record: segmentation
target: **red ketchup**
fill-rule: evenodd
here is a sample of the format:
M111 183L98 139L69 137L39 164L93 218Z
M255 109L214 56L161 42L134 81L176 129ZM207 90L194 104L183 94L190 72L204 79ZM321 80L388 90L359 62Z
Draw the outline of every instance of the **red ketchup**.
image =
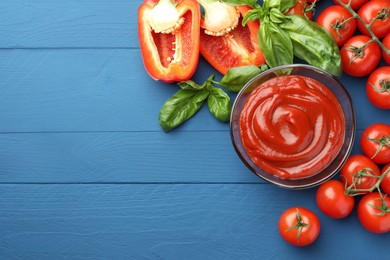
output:
M345 132L345 123L344 114L338 101L332 92L324 85L318 81L309 77L288 75L276 77L261 84L250 94L245 102L239 121L240 136L244 147L248 155L255 164L270 174L286 179L297 179L310 177L320 172L329 165L337 155L343 145Z

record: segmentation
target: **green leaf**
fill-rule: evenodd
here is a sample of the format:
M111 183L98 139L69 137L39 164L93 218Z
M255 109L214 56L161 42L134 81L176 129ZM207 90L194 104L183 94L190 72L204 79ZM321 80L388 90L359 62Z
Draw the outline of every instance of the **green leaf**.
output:
M294 55L310 64L321 68L336 76L340 76L342 72L341 58L338 46L333 38L326 30L316 23L308 20L298 15L289 15L287 21L279 26L290 35L294 50Z
M209 90L210 94L207 100L209 109L212 114L220 121L224 122L228 122L230 120L231 106L230 102L230 98L222 89L214 87L210 87Z
M201 89L205 86L199 85L193 81L192 80L188 80L186 81L178 82L177 85L182 89Z
M225 0L221 1L223 2L230 5L235 6L237 6L246 5L251 7L254 8L257 6L257 0Z
M159 119L160 125L164 131L168 131L180 125L189 119L198 112L209 95L209 91L205 88L206 89L182 89L175 93L172 97L167 100L161 109L159 115Z
M293 63L293 46L289 34L283 30L276 24L270 21L266 21L266 19L262 19L265 21L261 21L261 25L258 34L258 40L260 48L266 60L267 64L271 67L275 67L280 65L291 64Z
M254 65L250 65L246 66L242 66L230 68L226 74L223 77L220 82L213 82L223 87L230 91L235 92L239 92L246 83L254 77L263 71L265 71L269 67L263 64L260 68Z
M274 9L271 10L270 15L270 21L277 24L281 23L285 21L285 15L279 10L274 8Z
M248 21L254 21L260 19L262 16L262 9L260 8L255 8L257 9L250 10L247 12L242 21L242 26L245 26Z
M280 8L279 10L283 13L287 12L288 10L296 4L297 0L283 0L282 2L281 0Z

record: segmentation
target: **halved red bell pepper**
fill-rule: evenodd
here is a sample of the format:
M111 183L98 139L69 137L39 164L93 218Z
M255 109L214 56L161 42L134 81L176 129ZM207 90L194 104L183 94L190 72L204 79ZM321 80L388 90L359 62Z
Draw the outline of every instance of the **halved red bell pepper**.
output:
M209 31L206 33L207 24L204 17L201 20L201 24L200 41L200 53L216 70L225 75L229 68L238 66L251 65L258 65L265 64L265 59L258 44L257 36L260 25L258 21L248 21L245 27L243 27L241 22L246 13L252 9L248 6L240 6L234 7L230 6L229 8L235 8L239 15L237 16L238 20L235 26L222 30L222 33L216 32L214 33ZM211 15L210 20L215 19L212 14L213 10L208 14L207 6L203 6L202 2L216 2L207 0L205 1L199 1L204 8L207 15ZM235 17L232 13L229 17ZM229 19L233 20L233 18L224 18ZM218 3L219 6L222 3Z
M145 0L138 10L138 28L141 53L145 68L152 78L166 82L173 82L182 81L190 79L197 67L199 55L200 11L200 7L196 0Z

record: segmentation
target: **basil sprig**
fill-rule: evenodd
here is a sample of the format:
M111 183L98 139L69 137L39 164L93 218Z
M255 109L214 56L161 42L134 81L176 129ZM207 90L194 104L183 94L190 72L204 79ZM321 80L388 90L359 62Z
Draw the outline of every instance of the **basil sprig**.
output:
M159 123L163 130L167 132L187 121L196 114L207 100L208 108L215 118L222 122L227 122L230 120L231 106L230 97L223 89L215 87L214 84L217 84L232 92L239 92L244 85L255 76L268 68L265 64L260 67L252 65L230 68L220 81L214 81L214 75L210 76L204 83L200 85L191 80L177 83L181 89L168 99L162 107L159 114Z
M296 0L264 0L262 6L258 4L251 6L253 9L247 12L241 24L245 25L249 21L259 20L261 25L258 34L258 43L267 63L271 67L275 67L281 65L292 64L294 56L299 58L314 66L320 67L336 76L340 76L342 72L341 59L338 47L335 41L327 31L317 24L298 15L285 15L283 14L296 4ZM231 2L231 0L224 0L226 3Z

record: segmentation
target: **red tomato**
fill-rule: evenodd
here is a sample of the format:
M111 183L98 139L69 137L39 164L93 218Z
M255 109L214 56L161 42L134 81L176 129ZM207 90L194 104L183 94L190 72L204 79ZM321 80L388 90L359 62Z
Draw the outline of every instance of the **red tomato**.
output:
M294 14L303 16L310 20L312 20L313 16L313 11L311 10L309 10L308 5L306 0L297 0L296 4L285 13L286 14Z
M367 25L376 17L380 14L384 17L382 19L378 19L372 24L371 28L374 34L380 39L384 37L390 33L390 17L387 15L390 11L390 0L371 0L365 4L358 10L358 14ZM363 23L358 20L357 25L361 33L365 35L370 36L369 32L367 30L363 25Z
M370 37L363 35L358 35L350 38L342 47L340 51L342 62L344 72L351 76L360 77L366 76L372 72L376 68L380 61L381 57L381 52L380 48L378 44L374 42L368 42L372 40Z
M384 66L378 68L371 73L367 81L366 86L366 91L368 98L376 107L384 109L390 109L390 66Z
M358 9L369 0L352 0L351 3L351 7L353 10L357 10ZM344 4L348 4L349 0L342 0L340 1L344 3ZM340 5L339 1L338 0L334 0L334 3L338 5Z
M305 246L310 244L314 242L317 238L320 232L320 221L316 214L309 210L305 208L299 207L292 207L283 212L279 220L278 226L279 232L283 239L287 242L293 245L298 246Z
M390 50L390 34L386 35L388 36L385 36L382 42L385 47L389 50ZM382 55L385 61L389 66L390 64L390 55L386 55L388 54L382 49Z
M333 5L325 9L317 18L316 22L323 27L328 31L329 31L333 38L335 39L338 46L342 46L348 39L352 37L356 29L356 22L352 15L348 10L341 6L337 5ZM347 20L351 18L351 20Z
M336 218L338 219L347 217L352 211L354 207L354 197L347 195L345 191L345 187L343 183L337 180L330 180L320 185L316 193L316 202L321 211L326 215L332 218Z
M372 159L375 163L380 164L386 164L390 162L390 125L380 123L376 123L368 127L364 130L360 139L360 144L361 148L365 155Z
M387 172L382 181L380 185L381 190L387 194L390 195L390 163L386 165L383 168L381 174L383 175L387 170Z
M363 155L359 154L355 154L350 156L346 161L340 171L340 177L342 181L348 188L357 189L369 189L373 187L376 183L380 174L380 170L378 166L369 158ZM361 193L366 193L364 192L358 192Z
M380 193L376 192L372 192L363 196L359 203L357 211L358 211L358 217L360 222L364 228L371 232L376 233L385 233L390 231L390 199L386 196L381 197Z

